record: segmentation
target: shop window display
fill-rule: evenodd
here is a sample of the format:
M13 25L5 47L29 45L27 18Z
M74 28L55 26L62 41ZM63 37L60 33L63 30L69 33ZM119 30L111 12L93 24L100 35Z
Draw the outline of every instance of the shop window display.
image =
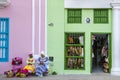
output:
M67 68L72 69L79 69L84 68L84 59L82 58L67 58Z
M84 50L84 33L66 33L65 36L65 69L72 69L70 70L75 69L84 69L85 68L84 61L84 55L85 57Z

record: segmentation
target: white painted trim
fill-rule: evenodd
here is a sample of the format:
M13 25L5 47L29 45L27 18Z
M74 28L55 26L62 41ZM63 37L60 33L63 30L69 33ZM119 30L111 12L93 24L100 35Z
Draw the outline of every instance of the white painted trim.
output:
M8 7L11 3L11 0L4 0L0 1L0 9Z
M39 54L41 51L41 26L42 28L41 23L41 0L39 0L39 43L38 41L39 47L38 46L39 50Z
M120 55L119 53L120 49L120 45L117 44L120 44L120 35L119 37L120 33L120 30L119 32L120 28L119 25L120 27L120 21L119 23L120 19L119 16L120 18L120 3L111 3L111 4L113 11L112 9L113 14L112 12L113 19L112 17L113 20L112 25L112 54L113 52L112 57L112 65L111 74L114 75L120 76L120 61L119 63L120 59L119 57Z
M32 50L34 56L34 50L35 38L35 0L32 0Z
M64 8L111 8L110 3L114 2L112 1L114 0L64 0Z
M45 52L47 55L47 0L45 0Z
M110 4L113 9L120 9L120 3L112 3Z

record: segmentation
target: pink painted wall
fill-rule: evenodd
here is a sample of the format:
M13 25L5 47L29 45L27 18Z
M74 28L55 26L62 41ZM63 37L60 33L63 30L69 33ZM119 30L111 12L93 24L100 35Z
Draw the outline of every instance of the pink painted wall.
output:
M26 59L27 57L29 52L32 51L32 0L11 0L11 5L9 7L2 9L0 9L0 17L9 17L10 19L10 29L9 33L10 31L9 42L9 62L0 62L0 74L4 73L3 72L12 68L11 61L12 58L18 56L23 58L23 65L24 67L26 63ZM44 48L44 37L41 42L43 43L41 46L43 46ZM43 26L42 30L44 30L44 21L42 23L42 28ZM43 31L42 35L44 35L44 31ZM41 14L44 16L44 13ZM43 19L45 18L43 17L42 17ZM37 21L36 25L38 23ZM38 44L37 42L36 44ZM37 47L36 49L38 49ZM36 39L37 41L37 38Z

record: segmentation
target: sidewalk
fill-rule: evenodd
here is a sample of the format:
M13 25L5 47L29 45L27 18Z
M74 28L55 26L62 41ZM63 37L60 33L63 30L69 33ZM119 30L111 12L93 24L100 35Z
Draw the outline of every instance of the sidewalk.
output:
M101 74L100 73L96 74L84 75L83 74L81 75L82 74L78 75L49 75L41 78L37 77L33 76L35 77L20 78L6 78L5 76L1 75L0 76L0 80L120 80L120 76L115 76L108 74Z

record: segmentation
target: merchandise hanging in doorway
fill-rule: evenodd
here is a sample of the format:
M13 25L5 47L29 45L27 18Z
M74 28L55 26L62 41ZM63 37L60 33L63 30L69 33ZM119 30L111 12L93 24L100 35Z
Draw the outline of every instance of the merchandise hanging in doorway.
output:
M108 40L108 34L93 34L92 37L92 65L94 69L95 67L101 69L99 70L103 69L102 70L107 73L108 71L109 73L109 63L108 59L109 55L108 57L109 53L108 55L108 46L109 40L108 42L109 38Z

